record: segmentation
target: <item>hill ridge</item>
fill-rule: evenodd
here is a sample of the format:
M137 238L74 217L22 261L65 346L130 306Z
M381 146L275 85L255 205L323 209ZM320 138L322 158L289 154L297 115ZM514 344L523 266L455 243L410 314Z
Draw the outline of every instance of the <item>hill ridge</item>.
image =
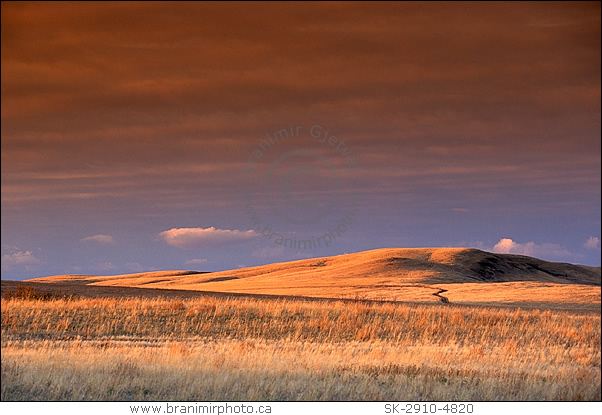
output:
M51 284L64 287L91 287L136 288L203 292L341 299L359 299L384 301L439 302L458 304L514 305L522 306L555 307L599 310L601 293L601 268L547 261L527 256L493 253L471 248L382 248L362 252L298 260L216 272L184 271L163 271L107 276L73 276L65 275L32 279L31 282Z
M77 282L99 285L174 285L191 285L221 283L252 278L269 278L275 276L287 277L311 274L315 277L327 276L337 279L364 277L394 279L400 282L418 284L438 284L484 282L508 282L527 281L574 284L600 285L600 267L593 267L548 261L521 255L492 253L472 248L383 248L355 253L290 261L216 272L188 271L156 271L128 274L104 276L86 275L62 275L31 279L36 282Z

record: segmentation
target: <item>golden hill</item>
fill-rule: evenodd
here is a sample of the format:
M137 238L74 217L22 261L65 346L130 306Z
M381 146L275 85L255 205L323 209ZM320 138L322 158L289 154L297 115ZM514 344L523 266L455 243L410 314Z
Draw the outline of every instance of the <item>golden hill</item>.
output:
M65 275L33 279L28 281L47 283L166 289L333 298L350 298L401 301L445 301L468 304L497 304L574 307L581 308L600 308L601 268L549 262L525 256L489 253L475 249L459 248L387 248L336 256L303 260L211 273L202 273L191 271L166 271L110 276Z

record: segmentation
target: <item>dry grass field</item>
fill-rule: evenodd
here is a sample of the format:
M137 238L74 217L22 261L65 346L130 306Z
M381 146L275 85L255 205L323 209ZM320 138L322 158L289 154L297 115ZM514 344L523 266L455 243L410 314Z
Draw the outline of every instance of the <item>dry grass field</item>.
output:
M59 276L22 283L3 281L1 310L2 344L2 400L188 400L192 401L275 400L601 400L600 269L550 263L522 257L487 254L474 250L380 250L346 256L310 260L218 273L164 272L111 277ZM15 295L18 284L30 287ZM278 281L289 289L280 291Z
M97 298L49 300L2 300L2 400L485 400L600 400L600 314L573 314L562 311L519 310L443 305L409 305L389 303L205 297L194 299Z

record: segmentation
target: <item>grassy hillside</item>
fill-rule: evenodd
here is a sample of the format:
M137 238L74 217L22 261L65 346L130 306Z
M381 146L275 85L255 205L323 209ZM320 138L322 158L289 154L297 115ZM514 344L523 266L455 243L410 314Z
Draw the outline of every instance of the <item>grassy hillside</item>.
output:
M523 305L598 308L600 303L600 268L549 262L525 256L494 254L474 249L458 248L413 248L409 249L381 249L351 254L281 263L213 273L202 273L190 271L168 271L112 276L58 276L35 279L34 282L165 289L338 298L352 298L377 300L435 302L443 300L463 304L478 304Z

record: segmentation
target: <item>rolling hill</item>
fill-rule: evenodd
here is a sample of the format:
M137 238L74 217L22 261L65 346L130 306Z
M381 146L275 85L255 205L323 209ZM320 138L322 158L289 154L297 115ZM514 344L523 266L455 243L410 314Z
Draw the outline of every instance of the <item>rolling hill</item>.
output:
M33 279L29 282L60 284L204 291L226 293L265 294L308 297L431 302L437 301L467 304L552 306L600 309L601 267L589 267L564 263L555 263L519 255L495 254L475 249L459 248L387 248L329 257L309 259L210 273L190 271L164 271L110 276L64 275Z

